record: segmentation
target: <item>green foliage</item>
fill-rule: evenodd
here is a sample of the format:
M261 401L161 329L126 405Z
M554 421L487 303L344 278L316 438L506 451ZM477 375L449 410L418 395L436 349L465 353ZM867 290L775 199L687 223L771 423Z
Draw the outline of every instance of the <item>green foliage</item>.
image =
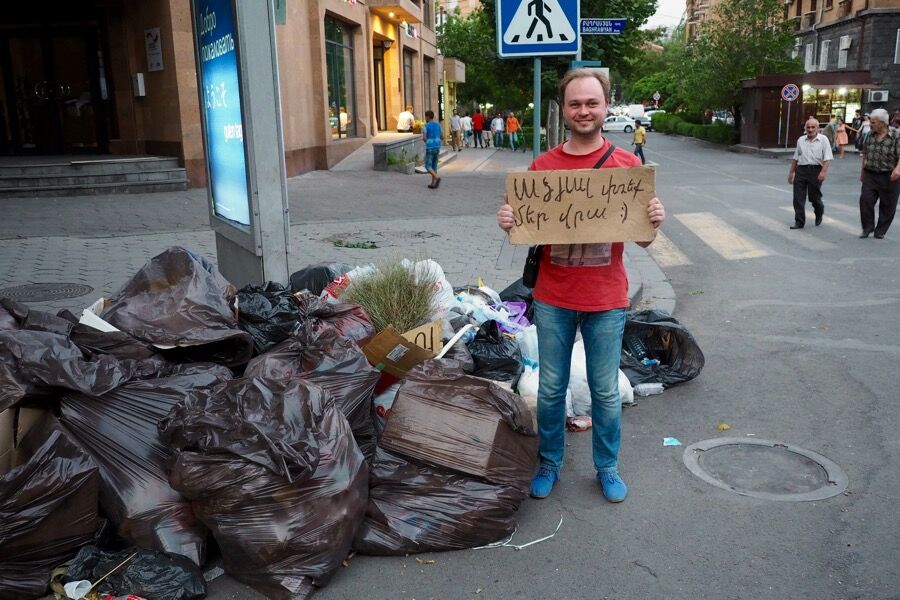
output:
M686 121L681 115L666 113L659 113L653 116L653 127L656 132L671 133L706 140L717 144L732 145L738 143L738 134L735 128L719 122L712 124L702 124Z
M361 305L366 311L376 329L380 331L390 325L401 332L407 331L423 324L429 320L435 301L435 292L439 287L437 277L427 270L417 277L412 268L408 268L399 262L381 264L374 274L354 279L341 297L341 301Z

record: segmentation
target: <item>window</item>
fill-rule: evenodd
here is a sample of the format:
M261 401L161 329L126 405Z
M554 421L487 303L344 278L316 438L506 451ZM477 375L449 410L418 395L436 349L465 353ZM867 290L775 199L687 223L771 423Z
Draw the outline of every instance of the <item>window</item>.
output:
M833 7L833 0L825 0L824 5L824 10L831 10Z
M815 70L814 53L814 44L808 42L805 46L805 53L804 57L805 61L805 72L811 72Z
M435 24L433 12L433 0L423 0L422 9L423 7L423 25L429 29L433 30Z
M895 49L894 64L900 64L900 29L898 29L896 39L895 45Z
M827 70L828 60L828 56L830 48L831 40L822 40L820 50L819 65L818 70L823 71Z
M328 120L333 139L337 139L356 136L356 120L354 78L354 61L352 27L327 15L324 20L325 26L325 43L329 109Z
M426 57L423 61L423 84L425 108L434 110L432 102L433 78L433 70L434 60Z
M415 57L412 51L404 49L403 56L403 88L404 106L410 105L415 106L414 73L414 67Z
M847 67L849 50L851 45L851 39L849 35L841 36L839 45L838 66L839 69L843 69Z
M800 38L796 38L794 46L791 52L791 58L794 59L798 58L799 56L802 43Z

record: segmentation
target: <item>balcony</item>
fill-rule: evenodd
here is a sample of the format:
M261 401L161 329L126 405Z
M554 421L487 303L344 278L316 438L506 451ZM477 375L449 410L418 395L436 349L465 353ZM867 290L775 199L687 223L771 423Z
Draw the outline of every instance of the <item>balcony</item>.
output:
M368 0L368 4L372 12L392 22L397 23L404 21L408 23L421 23L423 20L423 11L420 5L412 0Z

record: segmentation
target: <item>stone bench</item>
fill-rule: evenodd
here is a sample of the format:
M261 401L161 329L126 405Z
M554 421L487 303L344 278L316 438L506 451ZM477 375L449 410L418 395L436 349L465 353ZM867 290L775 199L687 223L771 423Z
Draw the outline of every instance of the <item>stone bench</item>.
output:
M398 134L394 139L373 142L374 160L374 169L380 171L400 171L412 173L416 163L421 162L424 158L424 143L420 134Z

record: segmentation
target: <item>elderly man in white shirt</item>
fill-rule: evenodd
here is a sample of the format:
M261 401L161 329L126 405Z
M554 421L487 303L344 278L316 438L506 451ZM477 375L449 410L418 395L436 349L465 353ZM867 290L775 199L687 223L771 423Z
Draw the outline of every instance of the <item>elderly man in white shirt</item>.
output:
M821 224L825 208L822 199L821 186L825 179L830 163L833 159L831 145L827 137L819 132L819 122L811 117L805 124L806 134L798 139L788 174L788 183L793 185L793 202L795 214L795 222L789 229L804 229L806 219L805 208L807 193L814 210L816 227Z

